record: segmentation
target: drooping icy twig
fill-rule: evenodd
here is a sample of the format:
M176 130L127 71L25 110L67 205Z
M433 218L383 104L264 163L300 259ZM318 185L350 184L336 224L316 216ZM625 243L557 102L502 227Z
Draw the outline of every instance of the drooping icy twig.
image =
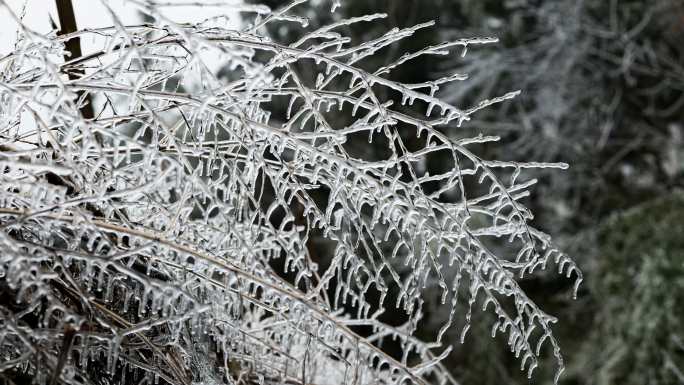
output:
M307 5L301 0L272 11L262 6L240 6L244 27L223 23L220 17L196 24L175 23L165 16L166 7L179 4L130 0L153 21L127 26L109 7L112 24L63 35L38 35L24 28L15 50L0 60L3 69L0 84L0 250L1 293L13 301L1 304L0 373L28 373L46 384L54 376L67 383L92 383L95 373L103 371L116 383L147 378L151 383L188 384L192 382L331 384L457 383L441 363L452 348L442 335L461 317L469 324L474 305L497 314L493 331L508 334L508 344L530 374L537 365L542 345L552 346L561 373L564 364L550 325L557 321L526 296L515 280L551 263L579 282L582 275L570 259L554 248L546 235L528 224L531 214L520 201L536 182L517 180L523 169L566 165L481 159L469 146L499 139L483 136L453 140L443 131L456 129L477 111L515 96L513 92L463 109L445 102L435 94L440 85L467 79L457 74L423 84L401 84L386 77L392 70L422 55L448 54L450 48L490 43L495 39L466 39L408 53L371 73L357 63L429 24L393 31L353 47L342 29L385 17L381 14L345 20L313 31L293 10ZM423 316L424 297L438 291L449 320L429 342L414 336ZM306 34L292 45L273 40L264 32L269 23L300 22ZM76 36L93 39L101 47L65 62L62 57L63 42ZM454 164L448 172L430 175L419 166L434 155ZM206 61L210 54L221 58L232 77L220 78ZM383 324L380 315L390 311L406 319L400 327ZM408 127L421 148L409 150L398 126ZM400 357L381 348L386 340L400 341ZM326 239L325 256L309 247L313 238ZM397 94L405 108L379 94L379 87ZM94 102L95 118L83 118L80 107ZM470 303L461 306L456 299L465 289ZM63 342L69 329L76 334L67 346ZM289 106L286 114L276 111L276 103ZM437 192L426 192L427 184L439 185ZM284 272L272 267L281 260Z

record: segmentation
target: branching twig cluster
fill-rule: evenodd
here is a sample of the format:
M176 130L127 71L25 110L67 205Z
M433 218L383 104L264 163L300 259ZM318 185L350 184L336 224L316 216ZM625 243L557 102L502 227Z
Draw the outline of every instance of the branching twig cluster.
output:
M475 305L496 313L498 320L491 332L507 334L509 346L530 373L535 368L541 347L552 347L561 373L564 364L550 326L556 321L525 295L515 279L555 262L560 272L582 278L572 261L554 248L546 235L527 224L532 216L521 202L535 182L519 177L526 167L566 167L562 164L505 162L480 158L469 146L498 139L494 137L451 139L446 130L456 130L480 109L516 96L514 92L461 109L435 96L441 85L464 80L464 76L451 76L424 84L401 84L387 79L389 72L421 55L445 55L450 49L490 43L496 39L465 39L407 53L373 73L359 68L364 59L429 25L390 31L374 40L354 45L341 32L346 28L360 28L383 14L342 20L313 31L291 45L271 40L261 31L270 23L300 23L306 29L306 20L290 12L307 1L297 0L281 8L227 5L240 10L244 25L239 28L219 17L195 24L176 24L164 16L165 4L148 0L129 0L152 21L128 26L111 11L112 26L44 36L27 29L15 15L22 36L15 51L1 59L0 100L0 251L0 372L5 379L33 376L38 383L92 384L105 377L112 383L286 383L290 384L457 383L440 363L451 347L441 336L462 312L468 324ZM438 286L449 321L430 342L414 336L423 318L424 295ZM64 44L78 37L101 42L101 49L63 61ZM450 171L432 176L417 165L437 154L453 163ZM316 231L332 244L330 256L312 256L306 244ZM235 78L217 78L205 61L209 53L220 56ZM401 326L384 323L382 314L390 310L406 316ZM290 105L284 122L271 116L274 102ZM381 93L423 110L417 115L395 107L395 99L381 99ZM409 128L421 147L410 148L398 131ZM401 355L391 354L382 347L391 340L400 345ZM469 292L469 304L457 304L459 289ZM388 157L363 157L363 147ZM85 103L92 103L94 117L82 114ZM437 192L424 192L426 183L439 185ZM285 272L273 268L273 261L284 261ZM298 70L305 65L313 77Z

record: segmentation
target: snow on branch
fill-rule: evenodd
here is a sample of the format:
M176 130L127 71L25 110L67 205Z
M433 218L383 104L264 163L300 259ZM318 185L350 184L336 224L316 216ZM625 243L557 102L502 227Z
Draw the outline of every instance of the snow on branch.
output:
M125 24L105 2L112 24L60 33L34 33L6 3L2 5L21 30L14 51L0 60L0 357L3 376L31 375L40 383L89 384L103 375L115 384L147 379L147 383L312 384L457 384L441 363L453 347L442 335L463 318L466 334L474 306L494 312L498 320L491 331L506 334L509 347L530 374L538 364L541 348L551 347L561 373L564 363L550 326L556 321L524 294L516 280L550 264L579 283L583 277L572 260L553 247L549 237L529 224L532 215L521 201L536 182L519 177L526 168L567 167L563 164L501 161L481 158L471 146L500 139L489 136L453 138L444 131L455 130L481 109L516 96L515 92L461 108L447 103L436 94L441 85L468 79L459 73L422 84L403 84L389 79L391 71L423 55L441 55L497 40L489 38L462 39L404 54L371 72L360 63L432 23L392 31L356 45L343 32L386 16L381 14L344 19L314 30L294 10L308 5L301 0L273 10L261 5L128 0L146 16L145 23ZM164 12L177 5L211 6L241 13L242 25L219 17L200 23L174 23ZM415 337L424 317L425 296L437 293L450 320L428 341ZM303 37L290 44L271 39L266 27L279 23L301 26ZM436 155L454 166L447 172L431 175L421 165ZM99 47L76 56L65 50L76 39L96 41ZM386 313L402 315L400 327L383 321ZM218 57L227 70L217 73L207 58ZM397 341L401 352L384 350L385 341ZM456 303L465 292L469 303ZM311 246L317 238L327 246Z

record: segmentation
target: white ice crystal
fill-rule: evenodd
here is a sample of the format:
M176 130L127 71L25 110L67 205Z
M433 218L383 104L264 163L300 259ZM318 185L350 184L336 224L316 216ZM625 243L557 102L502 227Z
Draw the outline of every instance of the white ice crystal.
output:
M562 357L550 326L556 321L527 297L515 280L554 262L560 272L582 278L572 261L553 247L547 236L527 223L533 217L521 202L535 182L518 178L526 167L566 167L562 164L505 162L480 158L470 145L499 140L493 137L451 139L444 131L456 129L480 109L516 96L516 92L492 98L469 108L448 104L435 93L441 85L466 79L458 74L423 84L400 84L386 75L422 55L460 54L465 47L496 42L490 38L464 39L405 53L376 71L361 69L363 59L431 24L390 31L373 40L354 45L342 32L382 18L384 14L345 19L315 30L293 11L307 2L298 0L281 8L227 5L231 12L239 11L244 24L238 28L219 17L204 23L180 23L165 16L166 3L148 0L130 0L150 21L128 26L111 14L112 23L67 34L41 34L24 27L15 50L0 60L0 297L11 299L0 303L0 373L26 373L41 383L89 384L104 374L113 384L148 379L149 383L456 384L441 361L452 349L441 333L428 342L414 335L423 317L424 295L438 291L449 319L442 332L459 318L469 322L474 305L495 313L499 320L492 331L507 334L510 348L529 372L535 368L543 344L552 347L562 372ZM264 31L270 23L300 24L304 36L290 44L274 41ZM102 43L100 48L64 59L64 43L77 37ZM431 175L424 168L426 158L439 156L453 166L449 172ZM380 315L390 310L406 317L403 326L382 323ZM398 358L383 350L383 341L397 340L403 354ZM228 70L222 78L203 59L218 57ZM329 255L313 255L312 238L325 239ZM458 290L469 292L470 303L457 305ZM420 148L405 144L407 128ZM438 192L424 192L426 184L439 185ZM92 117L84 113L87 103L94 107ZM277 105L289 106L288 112L276 111ZM7 16L22 26L20 15Z

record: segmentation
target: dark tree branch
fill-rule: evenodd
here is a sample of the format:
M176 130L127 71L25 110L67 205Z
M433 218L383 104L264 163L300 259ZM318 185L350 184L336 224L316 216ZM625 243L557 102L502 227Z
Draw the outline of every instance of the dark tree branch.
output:
M56 0L60 27L59 35L63 35L78 31L72 2L71 0ZM75 37L66 41L65 45L67 50L70 52L70 56L64 55L65 61L73 60L82 56L80 37ZM89 119L93 118L94 114L90 96L86 95L85 103L81 108L81 112L84 118ZM83 69L74 69L67 72L68 76L70 80L76 80L82 77L85 73ZM82 98L84 91L78 92L78 99Z

